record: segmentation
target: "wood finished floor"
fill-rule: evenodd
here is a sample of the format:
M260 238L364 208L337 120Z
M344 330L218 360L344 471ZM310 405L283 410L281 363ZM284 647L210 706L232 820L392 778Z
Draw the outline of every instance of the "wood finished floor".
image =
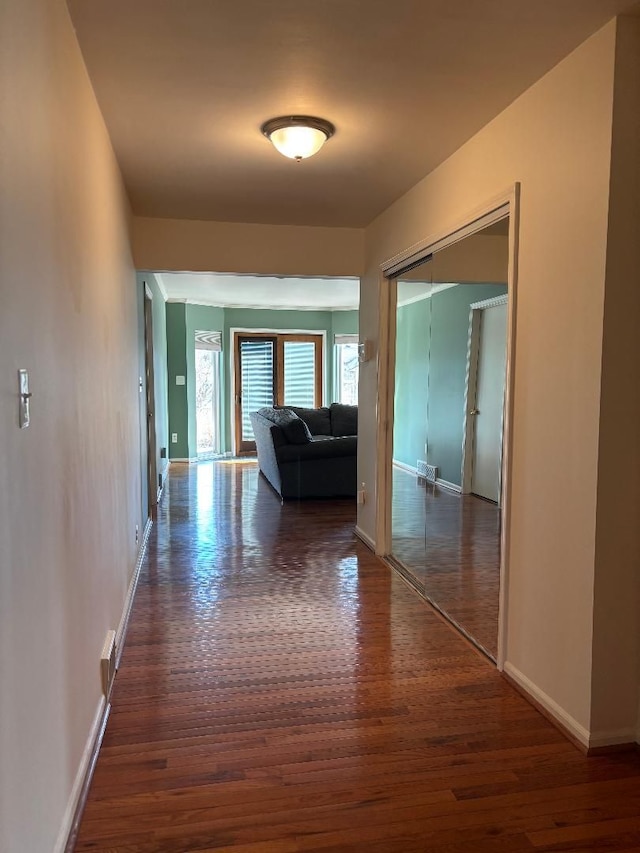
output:
M497 652L500 558L500 510L495 504L472 495L462 495L430 483L394 466L393 479L392 553L406 568L416 588L432 601L495 659Z
M369 853L499 853L527 851L640 851L640 761L636 753L586 759L503 680L490 663L353 537L355 509L352 501L280 503L252 464L209 463L174 469L149 544L113 696L113 706L75 851L286 853L297 851L365 851Z

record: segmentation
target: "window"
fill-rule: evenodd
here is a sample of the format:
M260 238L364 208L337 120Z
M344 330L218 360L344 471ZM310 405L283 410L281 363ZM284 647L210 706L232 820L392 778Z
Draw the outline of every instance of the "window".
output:
M358 378L359 374L358 335L335 335L336 394L336 401L344 404L357 405L358 401Z

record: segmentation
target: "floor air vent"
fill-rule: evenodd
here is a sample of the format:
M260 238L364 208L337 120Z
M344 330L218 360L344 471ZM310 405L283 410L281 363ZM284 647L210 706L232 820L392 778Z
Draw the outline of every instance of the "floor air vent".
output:
M423 460L417 460L417 470L418 476L435 483L438 476L438 470L436 466L429 464Z

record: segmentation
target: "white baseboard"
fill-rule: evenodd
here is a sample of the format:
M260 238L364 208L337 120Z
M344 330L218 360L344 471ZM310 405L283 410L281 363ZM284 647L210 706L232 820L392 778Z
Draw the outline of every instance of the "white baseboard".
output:
M435 482L437 486L438 485L442 487L455 492L459 494L461 493L461 486L455 484L440 478L437 478Z
M368 547L375 553L375 543L372 538L367 535L362 529L357 526L354 529L355 535Z
M504 663L504 672L529 695L578 742L587 750L590 745L590 734L588 730L574 719L570 714L509 662Z
M108 718L110 707L105 697L101 695L84 749L54 849L54 853L64 853L73 850L77 828L78 806L87 793L93 770Z
M131 610L148 541L153 522L150 518L146 521L134 570L129 585L115 639L116 647L116 668L119 667L121 655Z
M105 697L101 696L87 739L72 788L53 853L72 853L81 816L109 715L110 705ZM134 568L116 633L116 669L119 665L131 610L152 524L151 519L147 519Z
M504 666L504 673L539 705L551 717L576 741L587 751L638 743L638 734L632 726L626 729L595 732L590 732L570 715L550 697L510 663L506 662Z
M626 744L640 743L638 739L638 734L634 728L630 728L621 730L600 732L591 733L589 744L589 749L597 749Z
M394 466L415 476L419 475L418 474L417 469L414 467L394 459L393 464Z
M189 464L194 463L198 461L198 457L188 458L177 458L175 457L170 459L170 464L177 463L185 463Z

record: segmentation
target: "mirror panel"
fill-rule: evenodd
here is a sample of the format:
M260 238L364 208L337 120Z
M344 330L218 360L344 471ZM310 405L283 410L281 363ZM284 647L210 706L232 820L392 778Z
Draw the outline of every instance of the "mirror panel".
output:
M500 483L506 355L507 303L508 225L508 218L437 253L428 261L398 277L393 454L392 560L413 586L494 660L497 646L500 557Z

